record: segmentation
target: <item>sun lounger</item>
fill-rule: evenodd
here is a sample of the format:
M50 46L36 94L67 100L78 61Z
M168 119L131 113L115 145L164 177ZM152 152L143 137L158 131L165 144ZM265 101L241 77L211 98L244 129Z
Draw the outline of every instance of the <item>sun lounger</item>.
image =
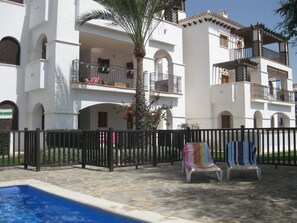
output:
M230 178L230 171L233 169L248 170L253 169L251 170L256 170L258 180L262 179L261 178L261 170L257 165L255 153L256 153L256 148L252 142L246 141L231 141L233 142L229 142L226 146L226 151L227 173L227 180L231 179Z
M182 172L186 174L186 178L187 182L191 182L191 176L193 172L216 172L217 177L220 182L222 181L223 173L223 171L215 164L211 155L210 150L206 142L192 142L192 143L188 143L184 146L183 151Z

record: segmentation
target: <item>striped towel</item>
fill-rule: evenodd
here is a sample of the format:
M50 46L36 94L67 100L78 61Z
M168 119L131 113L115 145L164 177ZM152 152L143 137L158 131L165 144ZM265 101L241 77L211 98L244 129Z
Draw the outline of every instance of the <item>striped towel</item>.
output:
M194 143L188 143L184 146L183 153L183 163L188 169L192 169L193 167L202 168L207 168L212 166L215 165L209 149L207 143L202 143L196 142Z
M233 142L229 142L226 146L226 161L229 167L232 166L237 165L244 166L255 165L256 161L255 156L256 148L252 142L246 141L231 141Z

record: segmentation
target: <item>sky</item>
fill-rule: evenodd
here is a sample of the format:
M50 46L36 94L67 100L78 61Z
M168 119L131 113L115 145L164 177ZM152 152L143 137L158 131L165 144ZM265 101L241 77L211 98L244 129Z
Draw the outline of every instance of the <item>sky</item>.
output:
M268 28L276 32L280 32L281 31L275 27L283 20L277 13L276 15L274 11L280 7L280 0L186 0L186 10L187 16L195 15L209 10L213 12L217 13L221 10L225 10L228 14L228 18L242 25L246 26L250 26L251 24L262 23ZM294 83L297 82L297 46L293 48L289 44L289 64L292 68L293 72L293 77Z

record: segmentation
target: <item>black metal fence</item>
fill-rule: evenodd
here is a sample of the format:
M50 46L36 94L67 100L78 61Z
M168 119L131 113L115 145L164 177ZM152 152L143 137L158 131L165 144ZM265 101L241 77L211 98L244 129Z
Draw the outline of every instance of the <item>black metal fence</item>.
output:
M286 165L297 166L296 135L297 128L245 128L242 126L241 128L227 129L198 129L176 130L159 130L137 131L126 130L120 131L113 131L113 129L92 131L82 130L52 130L42 131L38 129L34 130L12 131L8 132L0 131L0 166L7 166L24 165L25 169L32 165L38 172L42 167L49 166L76 165L80 165L84 168L87 165L106 167L112 172L114 168L121 167L145 165L151 165L155 166L159 163L171 162L170 163L182 160L182 149L186 142L207 142L211 150L213 158L217 162L225 162L225 145L230 141L238 141L247 140L253 142L257 149L257 161L261 164Z

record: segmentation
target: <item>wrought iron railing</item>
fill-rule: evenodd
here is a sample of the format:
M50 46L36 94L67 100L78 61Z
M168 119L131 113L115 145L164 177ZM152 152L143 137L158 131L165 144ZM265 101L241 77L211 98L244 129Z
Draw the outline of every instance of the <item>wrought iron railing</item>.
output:
M0 166L12 166L23 165L25 157L24 156L24 150L25 144L24 146L25 132L23 131L0 131Z
M153 92L158 92L169 93L180 94L182 93L181 84L182 80L180 76L170 75L161 73L153 72L151 73L150 74L150 90Z
M103 65L101 64L78 60L73 60L72 65L72 82L75 83L94 85L98 85L108 87L115 87L127 89L136 89L136 69L129 69L122 67L111 65ZM143 73L144 80L146 80L147 76L147 72L145 70ZM147 83L144 81L144 88L147 89Z
M102 65L95 63L88 62L79 60L73 60L72 65L72 83L76 83L90 85L95 85L107 87L116 87L126 89L136 89L136 71L138 70L124 68L122 67L110 65ZM181 94L182 92L181 85L182 87L182 80L180 76L171 75L160 73L154 72L150 74L149 78L150 84L150 90L154 92L160 92L176 94ZM143 73L144 89L147 89L148 85L147 80L147 73L145 70Z
M293 102L295 101L294 96L294 92L292 91L287 91L287 90L270 87L269 87L253 83L255 84L251 84L251 98L254 99L260 99L277 101L288 102Z
M262 48L262 57L265 58L275 61L282 64L286 64L286 60L285 55L279 53L267 48L263 47ZM231 59L234 60L254 57L253 50L252 48L240 48L238 49L233 49L232 53L231 54Z

